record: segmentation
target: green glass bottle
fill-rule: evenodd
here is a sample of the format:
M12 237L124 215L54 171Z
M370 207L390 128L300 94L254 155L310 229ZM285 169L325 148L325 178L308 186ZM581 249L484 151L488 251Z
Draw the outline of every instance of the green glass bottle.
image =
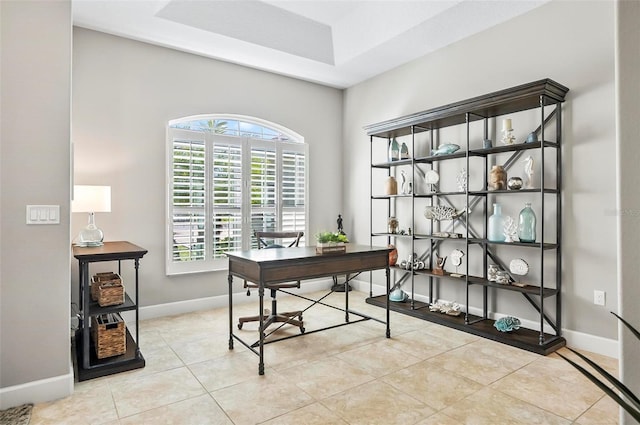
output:
M519 215L518 232L518 237L520 242L524 242L535 243L536 239L536 217L530 203L525 203L525 207L521 210Z
M388 161L395 161L400 159L400 147L396 139L397 138L393 138L389 145L388 156Z

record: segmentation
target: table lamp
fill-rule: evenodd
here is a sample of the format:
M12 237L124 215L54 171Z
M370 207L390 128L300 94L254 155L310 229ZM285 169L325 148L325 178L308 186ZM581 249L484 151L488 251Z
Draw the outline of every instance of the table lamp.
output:
M74 185L74 196L72 202L72 212L82 212L89 213L88 225L81 231L76 239L76 244L82 246L102 246L104 237L103 231L95 225L94 213L99 212L111 212L111 186L106 186Z

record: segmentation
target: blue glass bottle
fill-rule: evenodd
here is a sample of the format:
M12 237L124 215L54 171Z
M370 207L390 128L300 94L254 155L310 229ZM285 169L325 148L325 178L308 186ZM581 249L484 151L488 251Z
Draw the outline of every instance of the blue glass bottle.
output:
M494 209L493 214L488 218L488 223L487 240L494 242L504 242L506 238L504 231L505 218L502 216L500 204L496 203L492 205Z
M525 207L521 210L519 215L518 232L518 237L520 242L524 242L535 243L536 239L536 217L530 203L525 203Z

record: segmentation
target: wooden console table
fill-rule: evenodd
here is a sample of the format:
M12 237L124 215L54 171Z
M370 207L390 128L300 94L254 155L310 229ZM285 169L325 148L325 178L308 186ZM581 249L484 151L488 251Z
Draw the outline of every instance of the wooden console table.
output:
M386 270L386 294L390 292L389 248L347 244L347 253L318 255L313 247L300 247L243 251L226 253L229 259L228 289L229 295L229 349L233 349L234 338L259 356L258 374L264 375L264 356L265 334L263 330L264 322L261 314L264 310L264 290L266 284L286 282L351 274L382 269ZM233 333L233 296L232 285L234 276L258 284L259 306L259 314L261 318L259 325L259 341L255 344L249 344ZM349 313L355 314L363 320L375 320L386 324L386 337L390 338L389 315L389 302L387 297L385 322L348 309L349 291L345 291L345 323L316 330L309 333L354 323L349 321ZM258 350L254 349L257 344Z

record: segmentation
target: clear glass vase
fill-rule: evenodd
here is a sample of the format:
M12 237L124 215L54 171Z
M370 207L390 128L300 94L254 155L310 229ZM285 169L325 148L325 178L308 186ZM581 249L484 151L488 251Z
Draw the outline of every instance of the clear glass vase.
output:
M518 230L518 237L521 242L527 242L534 243L536 240L536 218L535 213L531 207L531 203L526 203L524 208L520 211L519 217Z
M494 242L504 242L506 238L504 234L504 229L505 219L501 212L501 208L500 204L496 203L493 206L493 214L488 218L488 223L487 240Z

